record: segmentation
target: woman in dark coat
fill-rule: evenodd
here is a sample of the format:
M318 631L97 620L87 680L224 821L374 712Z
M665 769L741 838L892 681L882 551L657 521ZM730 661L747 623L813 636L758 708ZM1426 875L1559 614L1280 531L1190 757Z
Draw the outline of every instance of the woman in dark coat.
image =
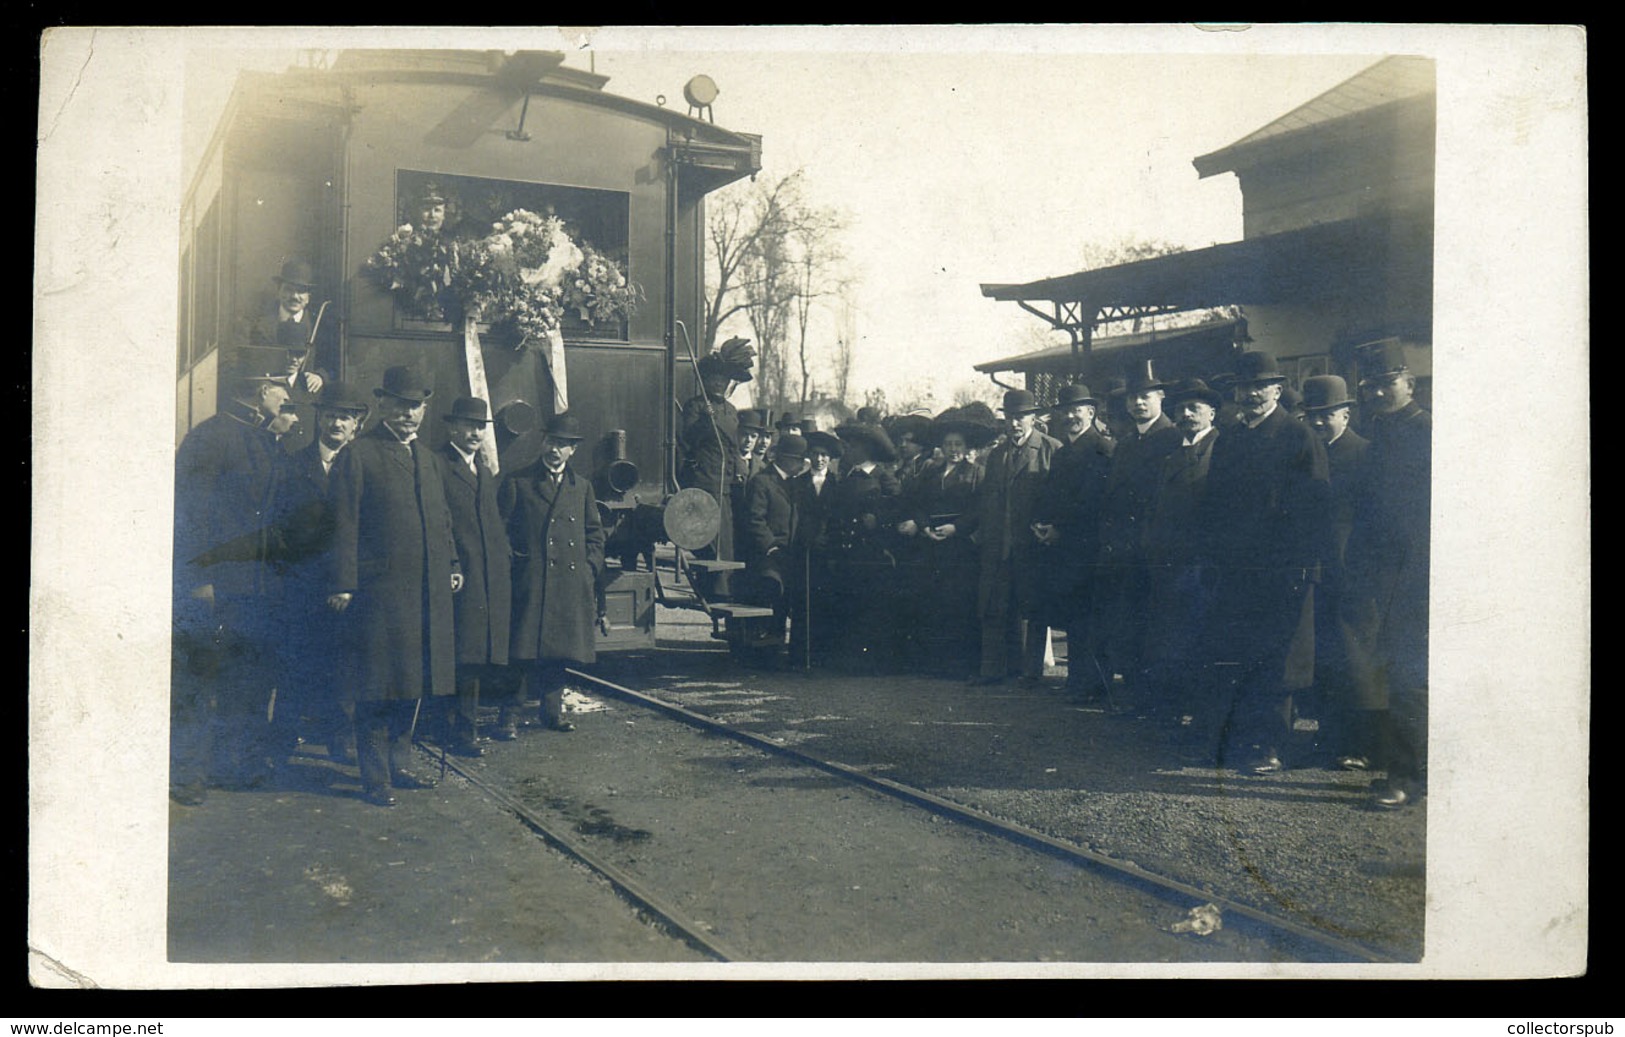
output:
M928 446L940 448L943 456L924 465L902 501L904 518L897 526L898 533L917 547L904 575L909 614L902 628L912 632L909 654L915 666L936 674L964 677L975 671L980 624L976 615L978 564L976 545L958 530L959 517L974 506L984 469L970 457L970 451L988 445L996 431L985 425L948 418L935 421L924 439Z
M805 435L809 468L793 479L793 496L798 512L796 532L798 553L806 558L807 576L803 589L807 599L804 607L793 604L791 612L790 657L793 663L823 664L828 661L832 637L838 626L838 614L835 603L834 547L830 534L830 509L840 478L835 472L833 462L843 456L844 447L839 438L829 432L813 431Z
M894 551L898 539L894 531L901 486L889 466L899 458L887 434L877 425L848 425L835 430L844 445L843 473L830 504L829 531L836 556L836 606L839 615L835 651L840 664L871 672L894 666L901 644L901 582Z
M597 580L603 568L605 536L590 481L576 474L567 463L582 438L576 418L567 414L549 418L541 458L524 469L507 474L499 491L498 503L514 555L512 574L512 617L508 655L514 664L529 667L530 691L541 699L541 725L558 731L574 729L563 717L562 699L566 666L591 664L596 661ZM503 709L498 731L514 726L511 708Z

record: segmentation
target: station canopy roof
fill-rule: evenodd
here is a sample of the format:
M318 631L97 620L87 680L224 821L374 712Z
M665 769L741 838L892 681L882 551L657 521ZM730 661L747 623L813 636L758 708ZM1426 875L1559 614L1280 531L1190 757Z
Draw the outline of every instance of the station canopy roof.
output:
M1431 278L1432 214L1386 213L1343 220L1022 284L982 284L982 295L995 300L1034 303L1081 304L1092 312L1113 308L1169 312L1237 304L1256 305L1315 299L1353 288L1362 271L1388 271L1393 275Z
M1232 341L1238 321L1234 319L1219 319L1181 327L1093 339L1092 350L1096 357L1122 350L1130 350L1157 345L1183 345L1210 339L1228 344ZM1074 363L1074 350L1070 344L1060 344L1044 349L976 364L973 368L978 372L991 374L1010 372L1070 371Z

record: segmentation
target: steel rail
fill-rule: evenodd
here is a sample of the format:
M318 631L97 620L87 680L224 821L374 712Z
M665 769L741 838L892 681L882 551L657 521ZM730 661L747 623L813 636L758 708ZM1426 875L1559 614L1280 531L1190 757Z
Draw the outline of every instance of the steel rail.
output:
M720 962L741 961L749 959L713 936L703 933L698 926L627 873L549 827L538 814L456 761L447 761L442 757L442 766L453 771L521 820L551 846L599 874L621 893L690 945Z
M1225 913L1240 916L1271 929L1285 932L1353 958L1375 963L1396 963L1400 960L1363 944L1223 896L995 816L915 787L872 775L851 766L816 757L688 709L575 669L565 672L621 698L675 718L706 731L719 734L761 750L836 775L883 794L934 811L1004 839L1071 861L1106 869L1163 893L1170 892L1218 906Z

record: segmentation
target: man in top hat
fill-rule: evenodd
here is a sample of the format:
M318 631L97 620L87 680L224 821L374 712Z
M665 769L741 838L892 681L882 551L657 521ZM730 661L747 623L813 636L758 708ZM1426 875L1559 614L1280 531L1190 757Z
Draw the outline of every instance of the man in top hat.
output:
M801 472L808 452L806 441L800 435L792 434L782 436L770 463L752 476L744 491L742 505L743 522L741 544L755 600L774 609L779 631L785 620L794 617L797 624L803 623L806 567L805 546L798 537L799 510L794 481ZM792 665L804 662L791 656Z
M530 691L541 700L539 723L550 730L568 732L575 726L564 718L563 699L567 665L588 665L596 661L597 590L604 565L605 535L591 483L568 465L583 437L577 417L568 413L551 416L546 424L541 457L524 469L506 473L497 499L514 555L512 618L509 654L514 665L527 668ZM503 707L498 730L511 731L516 724L511 707Z
M1374 730L1374 714L1383 704L1363 702L1349 674L1342 600L1346 594L1345 555L1356 501L1363 492L1368 442L1351 428L1352 401L1343 378L1335 375L1317 375L1305 380L1302 388L1304 419L1326 449L1329 473L1331 537L1317 590L1315 618L1315 684L1321 743L1336 759L1354 768L1369 761Z
M483 680L489 685L496 669L508 665L511 600L511 551L497 499L498 478L479 451L491 419L487 400L460 396L444 419L449 438L440 453L445 494L457 556L465 580L454 600L457 693L454 708L447 708L440 718L440 734L449 750L466 757L479 757L485 753L476 729Z
M1027 390L1009 390L1003 398L1006 440L988 453L976 511L966 517L964 533L975 535L979 548L978 609L982 626L982 648L978 684L996 684L1015 674L1035 683L1041 677L1048 630L1039 619L1039 543L1032 527L1034 511L1060 442L1036 430L1036 416L1043 408Z
M728 398L736 385L752 380L748 367L724 358L722 349L743 339L730 339L724 346L700 359L697 364L702 391L683 404L679 442L682 458L678 472L679 486L701 488L716 499L722 516L715 543L695 553L697 557L734 560L733 486L738 471L739 447L739 413ZM723 598L729 593L728 572L718 572L705 589Z
M1427 714L1431 475L1431 415L1414 401L1415 381L1400 342L1388 340L1356 348L1366 429L1371 441L1364 492L1357 496L1347 548L1345 611L1350 620L1352 670L1363 702L1385 702L1387 711L1380 715L1374 766L1387 772L1387 782L1377 789L1377 806L1388 808L1408 807L1425 793Z
M388 368L374 394L379 424L341 451L331 473L335 532L329 607L343 614L348 664L342 671L355 698L358 761L366 800L387 807L396 802L391 789L431 788L435 782L412 769L411 741L422 698L454 692L456 649L453 597L463 584L439 460L418 434L433 388L421 373L405 365Z
M260 304L250 320L247 335L249 344L262 347L277 347L286 351L287 365L283 372L284 384L297 393L314 394L337 367L337 324L326 302L313 305L314 275L311 263L299 258L285 261L273 281L276 287L275 297Z
M291 754L301 733L312 734L338 762L353 762L355 748L352 707L342 682L334 682L338 614L326 607L335 525L331 496L331 473L341 452L355 439L370 412L367 400L349 384L332 379L325 383L314 404L316 433L313 443L283 457L272 557L283 567L283 625L284 663L274 714L279 751ZM301 721L311 721L311 728L301 727Z
M1143 551L1146 523L1164 460L1180 445L1180 432L1163 412L1166 384L1159 378L1151 360L1136 364L1124 381L1124 420L1112 422L1117 443L1101 509L1100 553L1092 620L1094 637L1101 666L1097 679L1109 683L1114 674L1121 675L1131 697L1144 697L1146 690L1139 686L1145 662L1144 635L1150 576Z
M1073 383L1062 386L1054 406L1052 428L1060 432L1063 445L1056 451L1040 498L1035 508L1035 528L1044 550L1039 564L1046 580L1045 597L1050 623L1066 630L1068 658L1067 690L1080 695L1098 686L1097 682L1085 682L1085 674L1095 672L1094 650L1089 627L1090 603L1098 554L1101 512L1116 443L1099 432L1096 423L1099 403L1086 384Z
M232 377L219 411L189 431L176 451L174 550L174 689L172 695L172 797L187 806L201 803L210 780L227 785L257 786L269 777L266 713L274 680L274 604L278 590L275 574L264 565L279 473L279 452L272 426L288 399L287 389L264 372L243 371Z
M1308 426L1291 417L1279 403L1285 378L1268 353L1248 350L1237 357L1235 395L1243 420L1224 430L1214 443L1202 508L1203 562L1215 593L1207 630L1208 653L1231 679L1226 690L1232 703L1226 757L1256 774L1280 772L1292 720L1291 692L1308 686L1313 680L1314 587L1329 539L1328 472L1324 447Z
M1180 437L1179 446L1164 457L1154 485L1148 508L1143 545L1148 576L1143 669L1147 703L1153 711L1176 717L1191 717L1192 735L1209 736L1215 717L1203 695L1203 638L1211 595L1200 579L1198 544L1202 539L1201 510L1213 451L1221 433L1216 423L1222 400L1220 394L1198 378L1171 385L1166 400Z

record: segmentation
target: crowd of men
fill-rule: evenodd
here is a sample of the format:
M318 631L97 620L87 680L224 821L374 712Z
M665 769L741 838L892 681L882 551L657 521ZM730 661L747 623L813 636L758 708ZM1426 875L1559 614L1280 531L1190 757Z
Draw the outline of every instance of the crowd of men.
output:
M175 599L171 796L185 806L203 803L209 787L253 788L268 783L303 741L358 769L363 798L382 807L396 804L394 790L432 787L436 780L413 766L412 741L425 731L451 752L477 757L487 750L475 724L482 697L500 707L491 739L515 740L525 701L540 701L532 726L571 731L563 709L566 665L593 663L604 533L591 485L568 465L583 434L571 413L549 418L537 461L498 478L485 451L492 416L485 399L457 398L443 419L449 442L433 450L419 436L433 388L413 367L388 368L369 399L341 381L325 377L314 392L315 438L294 452L282 443L298 419L289 398L310 386L299 371L241 372L230 381L220 410L187 433L176 456Z
M1066 633L1067 690L1086 702L1167 719L1176 738L1213 749L1216 764L1262 775L1286 769L1295 721L1313 717L1320 727L1319 750L1340 767L1385 771L1373 801L1386 809L1411 805L1424 791L1431 418L1414 400L1415 381L1398 342L1358 348L1359 400L1338 375L1308 377L1299 394L1264 351L1243 351L1225 376L1167 384L1144 362L1101 400L1084 384L1066 384L1048 407L1022 389L1005 393L1001 425L961 410L884 422L872 412L829 431L805 429L789 414L770 429L761 411L733 409L726 396L749 373L716 360L703 366L704 404L690 405L683 443L721 490L732 545L748 567L736 595L772 607L789 634L784 666L960 672L976 684L1041 683L1052 628Z

